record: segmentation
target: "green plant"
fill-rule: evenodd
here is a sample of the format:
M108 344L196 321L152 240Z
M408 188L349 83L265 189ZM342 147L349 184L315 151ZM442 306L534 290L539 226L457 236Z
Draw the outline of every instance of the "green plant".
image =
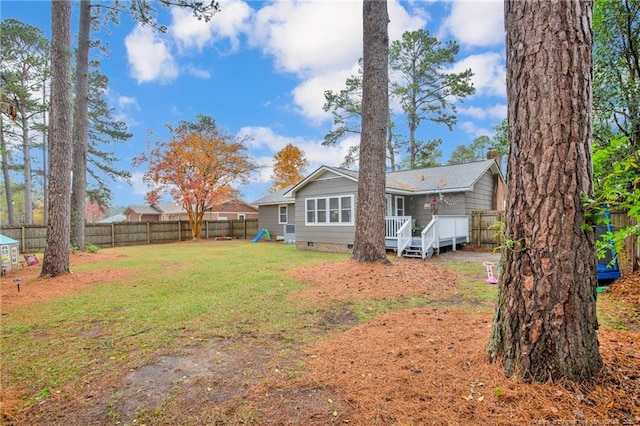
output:
M515 239L505 233L506 225L503 221L497 221L488 228L496 231L493 236L493 237L499 241L499 245L493 251L502 251L509 250L515 252L522 252L526 251L525 238Z
M100 251L100 247L90 243L87 243L85 246L85 250L90 253L96 253Z

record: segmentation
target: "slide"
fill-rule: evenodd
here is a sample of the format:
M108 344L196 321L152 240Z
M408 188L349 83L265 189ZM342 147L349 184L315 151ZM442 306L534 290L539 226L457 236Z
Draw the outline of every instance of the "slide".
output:
M258 242L258 241L265 233L265 229L263 229L253 238L252 242L254 243Z

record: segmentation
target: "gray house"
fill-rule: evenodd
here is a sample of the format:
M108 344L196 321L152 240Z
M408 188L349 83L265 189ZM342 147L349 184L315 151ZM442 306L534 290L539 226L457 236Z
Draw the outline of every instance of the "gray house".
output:
M385 239L387 248L397 251L398 255L424 258L446 246L453 246L468 242L469 228L469 215L476 210L503 209L506 182L495 159L475 162L388 173L386 177L386 196ZM322 166L296 185L279 195L278 207L287 201L288 221L292 220L291 206L294 202L295 241L298 248L303 249L342 252L351 252L354 243L358 177L358 172L334 167ZM260 220L266 224L274 213L260 209ZM263 199L256 202L261 208L265 205Z
M253 202L252 204L258 206L258 229L267 229L272 237L272 239L293 242L296 238L288 236L295 233L295 200L290 197L285 197L284 194L293 188L293 184L276 192L271 193L260 199ZM284 238L286 233L289 238Z

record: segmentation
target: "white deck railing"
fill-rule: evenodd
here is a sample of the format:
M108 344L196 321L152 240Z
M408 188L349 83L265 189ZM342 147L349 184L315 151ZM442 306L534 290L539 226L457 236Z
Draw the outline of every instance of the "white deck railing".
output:
M385 239L397 239L397 234L400 229L407 223L411 224L411 216L386 216L385 219Z
M463 239L464 243L469 243L469 219L467 215L449 216L442 216L436 215L421 233L423 256L430 247L439 252L442 241L452 240L452 250L455 251L459 239Z
M426 257L427 253L431 248L438 253L442 245L447 246L451 244L452 250L456 251L456 243L469 243L469 217L465 215L436 215L422 231L420 236L421 242L421 250L422 258ZM412 216L392 216L390 217L385 217L385 239L396 241L397 256L401 257L402 253L412 242Z

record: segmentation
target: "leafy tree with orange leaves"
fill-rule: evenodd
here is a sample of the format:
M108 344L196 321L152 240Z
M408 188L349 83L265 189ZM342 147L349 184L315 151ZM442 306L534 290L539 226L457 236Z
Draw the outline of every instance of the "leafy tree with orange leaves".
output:
M299 182L304 178L304 173L309 164L305 156L304 151L291 144L287 145L274 156L274 162L272 179L273 184L269 192L275 192L281 189Z
M151 190L147 194L147 201L151 203L157 202L162 194L168 194L187 211L193 238L200 239L205 212L224 200L232 190L231 185L245 183L259 166L247 155L246 140L222 134L211 117L199 115L196 122L181 121L177 127L166 125L172 137L169 142L156 142L154 146L149 146L148 151L133 159L133 167L149 164L149 168L143 176L143 180Z

